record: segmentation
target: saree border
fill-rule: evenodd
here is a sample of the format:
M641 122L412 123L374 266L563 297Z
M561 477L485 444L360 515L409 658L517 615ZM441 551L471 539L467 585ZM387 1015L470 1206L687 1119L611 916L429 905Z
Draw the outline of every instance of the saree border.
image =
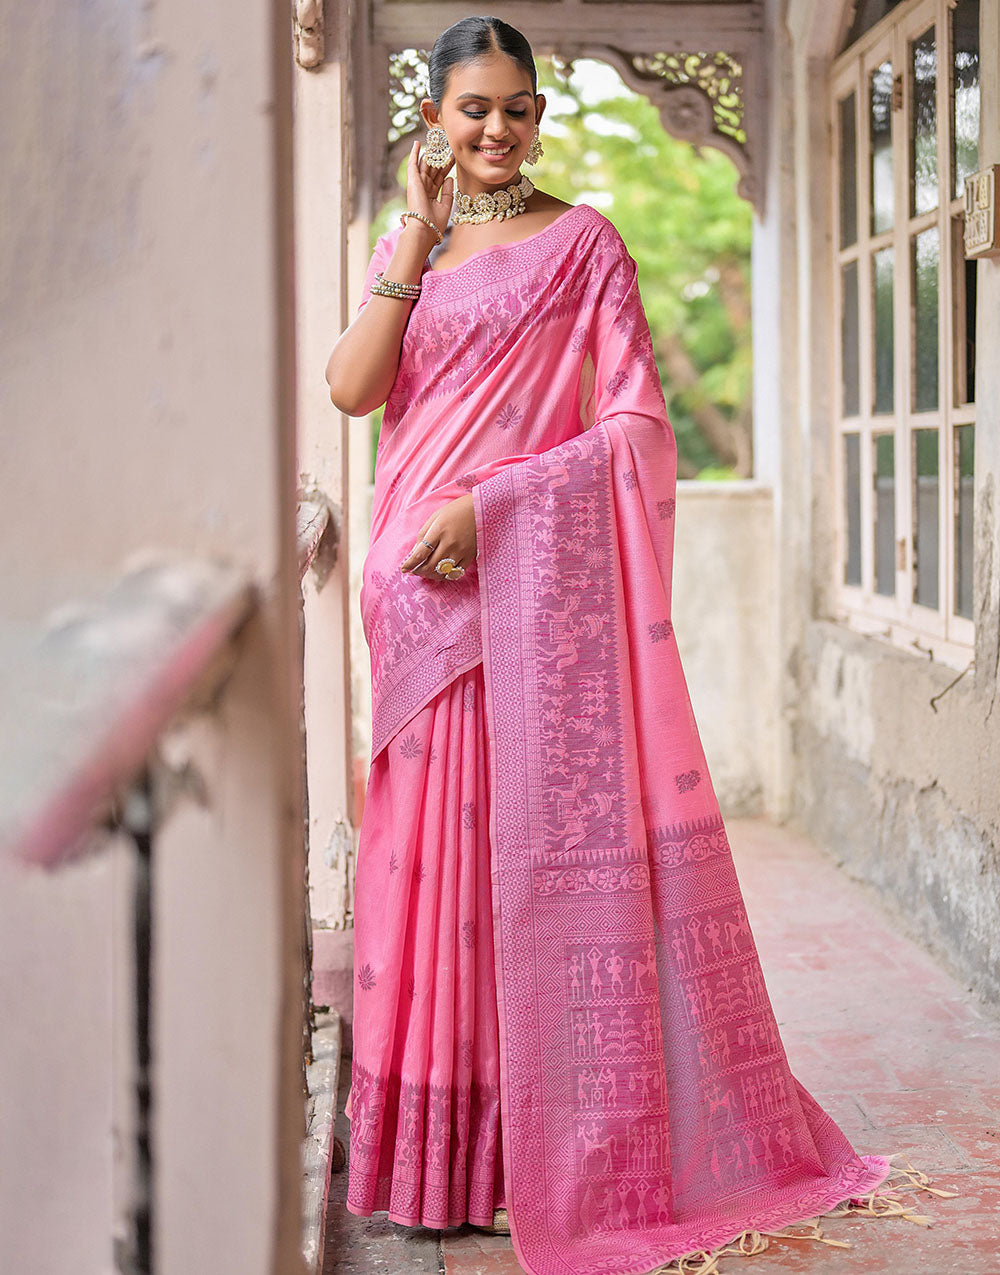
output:
M551 1202L550 1167L555 1166L563 1191L571 1178L578 1184L566 1212L587 1207L576 1198L587 1175L579 1165L575 1115L558 1115L553 1146L544 1113L544 1032L554 1025L545 1015L539 977L533 847L544 849L544 831L531 822L538 742L499 727L509 695L530 703L538 688L526 683L538 637L529 621L536 589L524 519L511 516L510 504L571 459L575 438L565 448L472 488L481 558L480 592L491 786L489 821L500 1054L500 1091L505 1187L511 1236L518 1259L531 1275L642 1275L674 1260L730 1242L750 1228L768 1229L799 1222L881 1184L890 1170L886 1157L856 1155L835 1123L788 1070L789 1102L799 1110L798 1137L804 1140L790 1161L747 1190L717 1190L716 1199L740 1201L740 1227L720 1217L676 1219L671 1201L668 1219L621 1231L587 1228L559 1239L551 1233L549 1209L539 1210L539 1200ZM645 830L647 856L658 864L658 838L671 844L688 827L701 838L724 829L721 813L714 810ZM529 1070L542 1089L536 1093L527 1072L512 1075L513 1024L528 1015L535 1042ZM614 508L613 441L602 421L575 463L590 463L596 446L607 464L606 496ZM521 925L536 957L533 985L504 977L518 961L510 946ZM630 939L644 933L645 909L631 904L632 927L605 922L589 934ZM670 1128L666 1082L659 1089L661 1100L626 1112L630 1121L660 1119ZM608 653L609 676L629 701L632 689L618 687L632 656L626 639L623 649ZM532 1152L531 1165L539 1191L527 1200L521 1182L525 1165L516 1158L526 1141ZM621 580L611 566L614 612L623 622ZM632 849L626 812L621 812L622 853ZM678 900L680 915L690 908L691 899ZM618 529L611 515L611 536L617 541ZM572 1100L566 1097L567 1111L577 1112ZM673 1175L665 1163L665 1183ZM504 826L514 816L516 827Z

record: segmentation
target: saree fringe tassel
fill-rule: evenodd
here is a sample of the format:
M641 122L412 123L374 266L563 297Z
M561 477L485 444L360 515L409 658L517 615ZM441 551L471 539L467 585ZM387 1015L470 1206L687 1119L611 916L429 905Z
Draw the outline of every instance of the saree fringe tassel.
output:
M881 1218L899 1217L922 1226L933 1226L932 1219L914 1210L913 1204L900 1197L900 1192L921 1190L942 1198L956 1198L959 1193L934 1186L928 1175L913 1166L905 1153L900 1152L886 1157L891 1161L903 1160L905 1167L894 1165L885 1184L865 1196L846 1200L822 1216L828 1219L857 1214ZM667 1265L656 1268L647 1275L724 1275L718 1259L728 1256L756 1256L768 1250L772 1238L812 1241L847 1249L853 1247L849 1241L831 1238L824 1233L820 1216L792 1224L779 1231L748 1230L725 1245L711 1251L701 1251L687 1255Z

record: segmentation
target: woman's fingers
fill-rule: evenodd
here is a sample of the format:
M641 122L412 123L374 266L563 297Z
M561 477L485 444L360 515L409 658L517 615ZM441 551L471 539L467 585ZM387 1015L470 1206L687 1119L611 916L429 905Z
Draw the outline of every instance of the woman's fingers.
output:
M452 560L456 566L464 566L463 557L457 549L451 548L443 541L435 541L434 537L429 535L425 537L434 545L433 550L421 540L416 543L411 551L401 562L400 569L403 574L418 575L426 579L437 581L446 579L446 573L437 571L437 564L446 559Z
M449 551L438 545L433 553L428 552L428 556L403 574L418 575L426 579L437 582L446 580L448 573L436 571L437 565L445 559L453 561L456 566L465 566L458 551Z
M457 578L461 577L470 560L475 557L475 533L474 524L469 528L468 524L472 515L471 494L450 502L428 520L418 533L412 548L400 563L401 573L418 575L436 581L446 581L449 573L436 571L437 565L445 558L451 559L457 568L463 568Z
M444 182L455 163L455 155L451 156L447 164L442 167L427 165L425 154L420 147L419 139L415 139L411 149L408 165L414 167L424 186L426 192L431 200L435 200Z
M405 573L416 573L416 569L434 552L435 541L424 532L420 536L409 553L401 560L400 569ZM430 545L423 542L425 537L430 541Z
M455 184L454 179L451 175L447 175L448 169L443 169L441 179L435 191L435 198L440 204L448 209L450 214L450 205L454 195L454 190Z
M407 165L407 182L409 190L414 193L420 188L426 197L431 197L433 193L429 184L429 179L427 167L419 150L419 140L415 140L411 147ZM424 211L419 206L416 211Z
M411 148L410 158L411 162L426 185L428 181L433 181L436 172L427 164L425 154L421 148L419 139L415 139Z
M428 566L438 548L442 538L440 530L434 527L435 517L430 518L418 532L411 551L402 561L400 565L405 574L426 574L424 569Z

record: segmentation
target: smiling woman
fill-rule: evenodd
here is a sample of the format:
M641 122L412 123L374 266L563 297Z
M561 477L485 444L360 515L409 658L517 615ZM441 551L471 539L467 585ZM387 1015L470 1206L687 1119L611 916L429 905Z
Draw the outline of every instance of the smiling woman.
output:
M363 411L385 402L360 606L372 667L373 750L359 841L355 902L356 971L348 1209L409 1225L509 1227L518 1260L529 1275L634 1273L814 1216L877 1188L890 1171L885 1157L860 1154L789 1071L691 705L670 618L677 456L632 258L611 221L589 204L571 207L537 190L519 168L539 155L536 128L544 108L526 40L499 19L471 17L446 30L431 50L428 152L411 151L404 223L378 239L357 314L327 366L333 401Z

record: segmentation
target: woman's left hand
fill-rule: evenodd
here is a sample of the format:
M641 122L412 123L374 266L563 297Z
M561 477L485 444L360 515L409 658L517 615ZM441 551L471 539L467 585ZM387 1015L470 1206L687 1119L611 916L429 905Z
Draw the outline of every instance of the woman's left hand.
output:
M467 569L475 557L477 544L475 518L472 493L467 493L443 505L424 525L418 534L413 549L401 562L401 570L405 573L443 582L447 580L446 574L435 571L436 564L444 558L452 558L457 565ZM422 543L426 539L434 549Z

